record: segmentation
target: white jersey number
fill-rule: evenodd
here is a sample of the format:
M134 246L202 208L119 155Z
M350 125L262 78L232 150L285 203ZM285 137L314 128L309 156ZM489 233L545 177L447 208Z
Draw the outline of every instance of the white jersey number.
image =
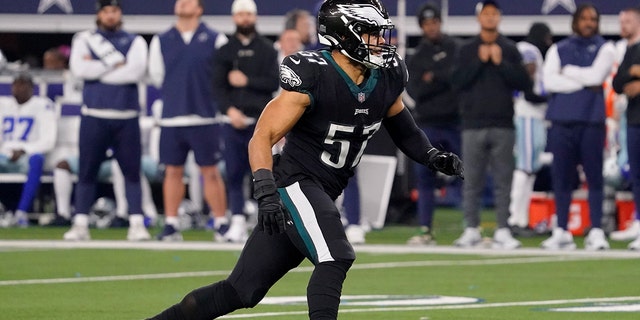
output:
M345 167L348 153L350 149L351 140L346 139L336 138L336 133L342 133L351 134L355 132L355 126L350 126L334 124L331 124L324 142L325 144L332 145L339 144L339 152L337 155L333 155L327 151L323 151L321 158L322 162L334 168L339 169ZM370 139L379 129L382 122L378 122L364 128L362 134L367 138L362 144L350 167L355 167L359 162ZM334 161L331 159L337 159Z
M326 65L328 64L326 60L325 59L321 57L321 55L315 52L306 52L302 51L304 52L300 52L300 55L304 57L306 57L309 62L314 63L321 65Z

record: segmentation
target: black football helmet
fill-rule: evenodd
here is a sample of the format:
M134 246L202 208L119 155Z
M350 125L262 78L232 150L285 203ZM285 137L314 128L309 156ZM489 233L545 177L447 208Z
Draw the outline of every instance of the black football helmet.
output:
M395 28L388 13L379 0L327 0L322 5L318 14L318 31L320 43L327 45L333 49L337 49L345 55L369 68L384 68L388 67L396 52L396 47L390 44L391 31ZM366 43L363 39L364 34L374 34L379 35L385 39L385 43L380 45Z

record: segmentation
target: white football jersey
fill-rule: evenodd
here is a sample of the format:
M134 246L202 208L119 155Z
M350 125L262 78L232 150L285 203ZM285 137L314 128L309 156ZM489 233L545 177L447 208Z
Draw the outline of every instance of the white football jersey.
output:
M2 132L0 142L0 153L10 156L13 150L24 150L27 154L46 153L52 150L56 141L57 127L57 113L51 100L44 97L34 96L23 105L19 105L13 96L0 97L0 121L2 121Z
M534 45L528 42L522 41L517 43L517 47L522 56L524 64L530 64L532 63L536 65L536 70L533 79L534 84L533 91L535 94L544 95L545 91L543 80L543 57L539 49ZM546 103L538 104L534 104L524 99L524 94L521 92L515 102L515 114L518 116L533 117L543 119L546 111Z

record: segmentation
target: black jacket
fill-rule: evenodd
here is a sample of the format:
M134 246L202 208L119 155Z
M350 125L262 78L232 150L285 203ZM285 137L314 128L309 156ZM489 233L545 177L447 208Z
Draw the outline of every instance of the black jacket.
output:
M459 40L443 34L441 40L436 43L424 38L417 48L415 54L408 59L407 66L410 75L406 90L416 103L413 113L417 123L422 125L439 126L448 126L457 124L459 120L458 100L451 87L451 72L453 67L454 59L460 44ZM432 72L433 76L432 80L428 82L423 80L423 73Z
M455 89L460 92L460 100L462 124L463 129L471 129L495 127L508 128L514 128L513 119L514 114L513 101L513 91L523 91L531 86L531 80L526 70L522 64L522 58L514 42L501 35L495 40L502 50L502 62L497 66L490 61L485 63L481 62L478 56L478 50L482 41L479 36L472 38L460 48L452 76L452 83Z
M234 106L250 117L258 117L266 105L273 96L273 92L278 89L279 83L277 53L269 39L256 35L247 46L243 45L237 37L234 35L229 37L229 42L219 49L214 64L214 92L219 99L221 111L224 115L230 106ZM232 69L237 69L243 72L249 78L247 86L242 88L231 87L227 79L228 74Z
M640 80L639 78L633 77L629 74L629 70L633 64L640 64L640 43L636 43L628 47L623 60L619 67L612 84L614 89L617 93L623 93L625 85L630 82ZM628 99L628 103L626 111L627 121L628 125L640 125L640 95Z

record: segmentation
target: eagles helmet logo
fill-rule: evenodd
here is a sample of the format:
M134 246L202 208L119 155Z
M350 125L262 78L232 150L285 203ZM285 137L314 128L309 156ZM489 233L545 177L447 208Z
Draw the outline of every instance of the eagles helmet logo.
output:
M281 81L288 84L292 87L301 86L302 82L301 78L289 67L285 65L281 65L280 70L280 77Z
M356 19L360 21L365 21L371 25L380 25L380 17L384 16L382 12L378 9L372 5L362 4L338 4L337 7L340 12L349 18ZM387 23L391 24L390 20L386 20Z

